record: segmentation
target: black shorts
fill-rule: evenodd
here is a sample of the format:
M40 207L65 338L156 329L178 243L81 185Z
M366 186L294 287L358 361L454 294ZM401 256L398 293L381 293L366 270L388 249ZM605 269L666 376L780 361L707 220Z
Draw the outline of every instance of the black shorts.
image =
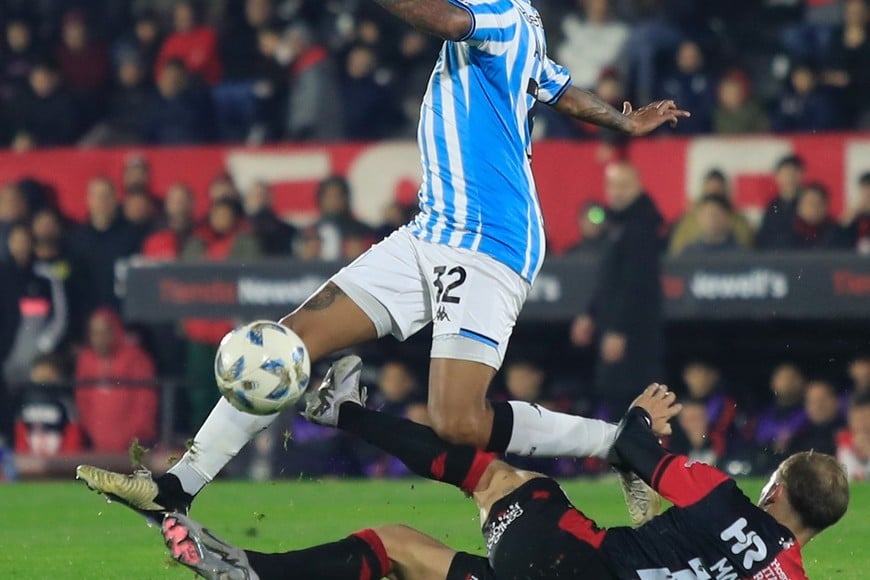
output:
M616 578L607 565L607 561L599 548L606 532L574 507L556 482L547 478L538 478L529 481L494 504L483 528L491 567L499 580L545 579L550 580L608 580Z

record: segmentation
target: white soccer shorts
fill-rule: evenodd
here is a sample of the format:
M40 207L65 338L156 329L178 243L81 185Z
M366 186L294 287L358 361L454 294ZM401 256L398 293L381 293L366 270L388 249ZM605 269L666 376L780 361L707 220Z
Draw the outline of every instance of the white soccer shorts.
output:
M379 338L391 334L402 341L418 332L429 323L433 323L432 357L475 361L500 369L515 323L531 287L520 275L488 255L465 249L449 247L420 240L402 228L372 248L336 274L331 280L365 312L375 325Z

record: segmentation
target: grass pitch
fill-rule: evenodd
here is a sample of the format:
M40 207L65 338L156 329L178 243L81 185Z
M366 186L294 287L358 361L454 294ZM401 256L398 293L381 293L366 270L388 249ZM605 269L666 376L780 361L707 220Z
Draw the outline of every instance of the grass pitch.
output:
M458 549L483 554L483 545L474 504L454 488L425 481L405 480L397 481L340 481L302 482L284 481L263 483L217 482L199 496L193 514L220 536L248 548L266 551L283 551L337 539L359 529L385 523L398 522L415 526ZM190 578L192 573L170 561L156 529L149 529L142 518L122 506L110 504L78 483L25 483L0 487L0 579L35 579L64 578L89 579ZM843 521L804 549L804 560L812 579L870 579L870 485L853 486L851 508ZM563 484L577 506L603 525L622 525L628 522L617 483L610 481L568 481ZM758 494L762 481L744 481L743 488L752 498Z

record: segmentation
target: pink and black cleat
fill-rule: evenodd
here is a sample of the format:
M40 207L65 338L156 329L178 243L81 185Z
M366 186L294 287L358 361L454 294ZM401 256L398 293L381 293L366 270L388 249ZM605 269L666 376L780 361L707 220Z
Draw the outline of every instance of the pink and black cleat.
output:
M165 516L161 529L166 544L175 560L196 572L199 576L213 580L259 580L258 574L251 568L244 551L225 542L213 535L199 523L180 513L170 513Z

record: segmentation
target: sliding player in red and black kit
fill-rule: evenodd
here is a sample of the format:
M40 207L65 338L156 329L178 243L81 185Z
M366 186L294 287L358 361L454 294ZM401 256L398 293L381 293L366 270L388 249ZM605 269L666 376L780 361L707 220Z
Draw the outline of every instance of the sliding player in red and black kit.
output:
M305 411L309 419L346 430L397 456L419 475L452 484L472 495L480 508L488 558L455 551L417 531L403 526L387 526L361 532L341 541L304 550L277 554L248 553L224 543L184 515L169 514L162 525L166 542L177 559L208 578L275 578L373 580L385 577L416 580L607 579L805 580L800 549L815 535L838 521L847 510L848 486L845 474L832 456L801 452L784 461L773 475L756 507L725 474L711 467L671 453L661 447L655 434L668 431L667 421L679 411L674 395L661 384L648 387L623 418L609 460L621 470L632 470L675 506L636 529L624 527L602 529L573 506L556 482L539 474L521 471L481 451L444 442L430 428L364 408L365 391L358 388L359 365L344 365L339 361Z

